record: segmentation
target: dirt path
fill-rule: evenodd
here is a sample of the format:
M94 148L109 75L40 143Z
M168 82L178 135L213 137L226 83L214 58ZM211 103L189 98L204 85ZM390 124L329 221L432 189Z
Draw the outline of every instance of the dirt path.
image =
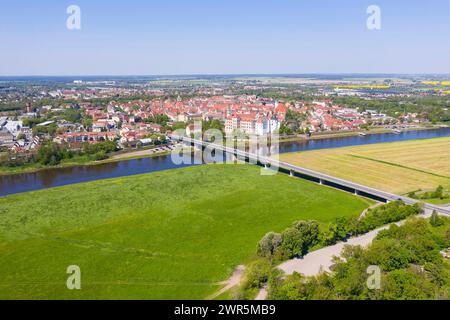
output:
M242 278L243 275L245 271L245 266L243 265L239 265L233 273L229 280L219 284L225 285L226 286L209 297L208 296L207 300L213 300L222 294L231 289L240 285Z
M377 203L368 208L363 211L359 218L359 220L363 219L367 214L369 211L378 207L384 205L384 203L380 202Z
M118 160L130 158L139 157L145 157L160 154L166 153L172 151L168 148L162 147L158 148L150 149L143 150L140 150L126 153L115 155L110 158L112 160Z
M255 299L257 301L262 301L266 300L268 294L267 290L267 286L264 286L259 292Z

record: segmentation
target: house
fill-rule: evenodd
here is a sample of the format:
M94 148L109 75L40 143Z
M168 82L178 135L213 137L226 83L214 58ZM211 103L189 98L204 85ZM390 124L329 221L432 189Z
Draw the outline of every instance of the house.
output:
M202 133L201 126L196 126L195 124L191 124L186 128L186 132L187 136L190 136L194 134Z
M111 141L115 140L117 136L114 132L75 132L71 133L67 133L60 135L55 139L60 142L64 141L70 143L80 143L89 142L93 143L105 141Z
M142 147L143 146L148 146L152 144L153 142L153 140L149 138L144 138L146 139L140 139L139 141Z
M2 128L1 130L0 128L0 146L12 146L14 143L14 135L9 132L6 128Z
M92 129L93 132L102 132L107 130L108 126L109 125L105 122L101 121L98 121L93 124Z
M164 127L160 125L156 124L151 124L150 128L153 132L157 133L161 133L163 131Z

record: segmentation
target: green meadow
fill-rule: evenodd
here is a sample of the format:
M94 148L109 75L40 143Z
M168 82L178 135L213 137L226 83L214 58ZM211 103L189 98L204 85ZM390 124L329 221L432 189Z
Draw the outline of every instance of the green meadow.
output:
M356 216L372 203L367 200L326 187L280 174L273 176L261 176L259 168L247 165L217 165L186 168L136 176L85 183L0 198L0 299L204 299L221 288L221 282L226 281L238 264L245 264L255 253L257 243L268 231L282 231L296 220L309 219L327 222L339 216ZM81 268L81 290L69 291L66 286L66 268L74 264Z

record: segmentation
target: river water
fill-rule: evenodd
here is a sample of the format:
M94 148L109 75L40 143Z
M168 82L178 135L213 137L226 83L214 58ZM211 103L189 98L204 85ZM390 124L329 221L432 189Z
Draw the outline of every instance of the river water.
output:
M79 166L67 168L59 168L43 170L38 172L4 176L0 176L0 196L4 196L19 193L66 185L103 179L127 176L184 167L189 165L175 165L172 161L170 156L157 156L157 157L108 163L90 166ZM358 136L313 140L298 142L288 142L280 144L279 152L283 153L341 147L380 143L440 137L450 136L450 128L442 128L444 129L405 132L398 134L391 133L362 136Z

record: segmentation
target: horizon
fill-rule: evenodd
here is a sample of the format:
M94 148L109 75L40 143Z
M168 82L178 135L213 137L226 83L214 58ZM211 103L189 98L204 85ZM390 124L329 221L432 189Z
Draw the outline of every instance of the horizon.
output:
M44 0L34 4L21 0L11 3L2 3L0 13L0 35L5 49L0 51L0 60L8 62L0 64L0 75L4 77L43 76L121 76L254 75L345 74L364 74L425 75L450 74L450 44L446 39L446 26L450 4L444 0L433 0L426 3L415 1L360 0L341 4L330 0L320 0L313 3L285 0L281 2L248 0L244 3L236 1L213 3L203 0L188 3L178 0L172 0L164 3L135 0L132 5L121 0L111 3L104 1L62 1ZM71 30L68 26L72 15L67 13L72 4L80 8L80 29ZM371 4L380 8L380 24L378 29L368 28Z
M324 73L316 72L318 73L311 72L313 73L256 73L252 74L242 73L204 73L182 74L53 74L49 75L43 74L15 75L0 75L0 79L17 78L73 78L77 77L84 78L91 78L100 77L109 78L116 77L121 78L152 77L216 77L214 76L223 77L264 77L268 76L277 78L286 77L297 77L299 78L315 76L349 76L353 77L362 76L369 76L374 78L379 77L390 77L399 76L410 77L421 76L419 77L428 76L450 76L450 73Z

